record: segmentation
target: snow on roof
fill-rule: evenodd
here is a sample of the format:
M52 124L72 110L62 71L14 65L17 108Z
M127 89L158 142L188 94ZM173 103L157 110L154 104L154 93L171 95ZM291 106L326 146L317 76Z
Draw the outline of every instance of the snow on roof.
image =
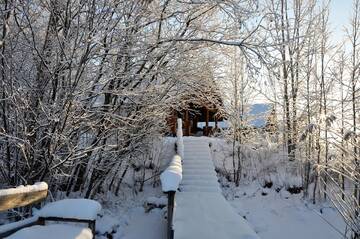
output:
M165 192L173 191L177 191L177 190L182 179L182 171L181 158L179 155L175 155L167 168L162 172L160 176L162 187L162 191Z
M22 229L13 234L6 239L50 239L48 238L55 239L92 239L93 237L91 230L87 228L77 226L62 224L50 224L52 225L40 226L38 225Z
M70 218L90 220L96 220L97 216L101 209L101 204L96 201L88 199L65 199L50 203L49 203L39 210L36 214L41 217L53 217Z
M0 196L6 196L23 193L37 192L40 191L48 190L48 186L47 183L43 182L38 182L33 185L29 185L25 186L21 185L15 188L3 189L0 190Z

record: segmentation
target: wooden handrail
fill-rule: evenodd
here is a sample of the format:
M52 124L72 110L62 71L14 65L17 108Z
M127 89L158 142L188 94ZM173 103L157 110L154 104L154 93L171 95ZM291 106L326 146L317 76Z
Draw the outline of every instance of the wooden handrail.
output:
M20 186L16 188L4 189L0 189L0 212L19 207L22 207L30 205L35 204L42 201L47 197L48 191L48 186L45 182L41 182L33 185L24 186Z
M182 130L182 120L178 118L177 123L177 138L176 143L177 155L174 156L169 165L160 176L162 187L163 192L167 194L168 198L167 215L167 239L174 239L173 219L174 215L175 197L176 192L178 188L182 178L182 159L184 155L183 133Z

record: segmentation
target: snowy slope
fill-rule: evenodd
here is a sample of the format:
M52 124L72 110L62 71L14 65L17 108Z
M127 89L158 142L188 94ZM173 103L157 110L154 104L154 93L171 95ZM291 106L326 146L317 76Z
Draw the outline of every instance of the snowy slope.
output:
M237 212L248 220L262 239L303 239L307 238L328 239L335 239L342 238L342 234L345 230L345 225L341 217L331 205L324 204L314 205L310 202L308 203L302 199L302 194L290 194L284 189L277 193L274 189L263 188L258 182L255 181L249 184L243 184L236 188L233 184L223 188L226 197Z

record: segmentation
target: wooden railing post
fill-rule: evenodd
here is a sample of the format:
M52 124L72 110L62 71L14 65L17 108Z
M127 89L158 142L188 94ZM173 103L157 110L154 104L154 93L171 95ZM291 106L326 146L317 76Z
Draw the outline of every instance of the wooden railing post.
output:
M182 177L182 171L181 158L179 155L175 155L172 160L167 169L165 169L163 173L160 176L161 181L162 185L162 191L167 194L168 199L167 212L167 239L174 239L174 232L173 223L174 217L175 199L175 195L177 190L178 190Z
M175 203L175 191L170 191L166 194L168 194L168 202L167 217L168 221L167 226L167 237L168 239L172 239L174 238L173 221L173 215Z
M179 187L180 183L182 179L182 160L184 153L184 148L182 126L182 120L178 118L177 123L177 137L176 146L178 155L175 155L171 161L168 167L161 173L160 178L162 186L162 191L167 194L168 198L167 215L167 239L174 239L174 230L173 225L175 202L175 194Z

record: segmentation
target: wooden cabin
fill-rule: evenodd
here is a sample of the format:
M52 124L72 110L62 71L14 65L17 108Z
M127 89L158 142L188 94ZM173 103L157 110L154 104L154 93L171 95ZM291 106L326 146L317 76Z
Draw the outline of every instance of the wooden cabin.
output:
M181 110L173 110L171 116L168 117L167 121L170 131L171 135L176 135L176 124L177 118L181 118L183 121L183 132L184 136L208 136L213 134L218 128L218 122L223 120L220 108L222 104L222 102L218 96L218 98L215 103L204 100L200 100L195 98L184 102L188 102L183 106Z

